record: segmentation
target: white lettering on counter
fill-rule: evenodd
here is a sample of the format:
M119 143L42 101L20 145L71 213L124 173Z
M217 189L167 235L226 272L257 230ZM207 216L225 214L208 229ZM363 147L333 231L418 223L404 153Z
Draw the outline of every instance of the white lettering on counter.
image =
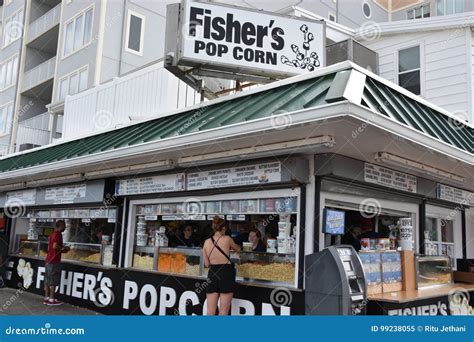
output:
M175 290L169 287L163 286L162 286L160 290L160 298L159 315L166 315L166 309L174 307L174 306L176 302L176 294ZM153 289L155 290L154 286Z
M124 284L124 289L123 308L125 309L129 309L130 307L130 301L136 299L138 294L138 286L136 282L132 281L126 280Z
M140 292L140 307L142 311L145 315L149 315L153 314L157 305L157 295L155 287L149 284L145 284L142 288ZM150 299L150 303L151 304L147 305L147 294L149 294ZM161 302L161 297L160 299L160 304Z

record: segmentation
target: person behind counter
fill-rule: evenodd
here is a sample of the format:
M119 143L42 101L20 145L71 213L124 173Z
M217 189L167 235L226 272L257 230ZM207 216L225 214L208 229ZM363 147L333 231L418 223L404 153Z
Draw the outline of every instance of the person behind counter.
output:
M242 247L243 243L243 242L247 242L249 238L249 227L247 223L245 222L238 222L237 225L238 234L234 239L235 243L241 247Z
M253 244L252 245L252 250L255 252L266 252L266 247L262 240L262 235L260 231L256 229L252 229L249 233L249 236L248 241Z
M56 288L59 286L61 274L61 254L69 252L69 247L63 246L62 232L65 232L65 222L62 220L57 221L53 232L48 239L48 252L45 259L45 276L44 280L45 286L44 285L45 295L43 303L47 305L54 306L61 305L62 302L54 298L56 292Z
M206 240L203 247L203 254L205 267L209 267L208 276L208 285L206 289L207 295L207 315L216 315L219 300L220 300L219 315L227 315L229 314L235 286L236 272L235 266L230 259L230 251L240 252L240 248L230 236L225 235L226 229L226 222L218 216L214 216L212 223L212 228L214 232L213 236Z
M200 243L199 242L194 235L194 230L192 225L188 224L186 225L185 225L181 235L178 239L178 246L193 247L199 247Z

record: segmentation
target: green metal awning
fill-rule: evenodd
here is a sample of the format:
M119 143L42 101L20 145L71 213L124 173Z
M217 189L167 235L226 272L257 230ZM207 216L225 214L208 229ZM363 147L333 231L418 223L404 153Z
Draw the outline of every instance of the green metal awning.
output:
M326 100L327 95L330 89L341 87L336 80L339 73L351 71L354 67L351 63L342 68L324 75L314 73L314 76L299 77L267 86L258 91L209 102L191 110L184 109L179 113L134 124L125 127L46 147L0 159L0 173L18 170L76 158L173 137L199 132L286 113L322 106L332 102L354 100L345 98ZM362 93L357 104L364 106L375 112L427 135L432 138L469 153L473 153L473 127L466 124L455 123L453 118L419 101L413 96L408 96L386 83L366 75ZM359 71L364 70L357 67Z

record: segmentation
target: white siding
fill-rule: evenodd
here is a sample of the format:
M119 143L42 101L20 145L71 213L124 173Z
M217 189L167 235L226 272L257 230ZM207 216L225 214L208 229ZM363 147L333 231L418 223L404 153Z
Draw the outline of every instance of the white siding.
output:
M67 97L65 103L63 131L63 138L70 138L112 128L149 117L159 115L177 109L193 105L200 100L200 96L196 95L195 91L163 68L162 63L159 63L101 85L76 95Z
M430 31L419 33L408 33L387 35L375 41L368 41L362 43L377 52L379 56L379 75L393 82L398 83L397 74L398 50L419 44L421 48L422 88L422 97L431 102L455 114L472 118L471 89L472 76L470 70L466 71L466 63L470 69L472 49L467 35L469 28L459 28L450 30Z

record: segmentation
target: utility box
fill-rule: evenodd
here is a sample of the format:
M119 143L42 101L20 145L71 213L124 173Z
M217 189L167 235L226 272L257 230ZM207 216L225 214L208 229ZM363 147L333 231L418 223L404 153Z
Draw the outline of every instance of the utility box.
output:
M352 39L349 39L331 44L326 46L326 58L327 66L348 60L376 74L379 74L378 61L378 54L372 50Z

